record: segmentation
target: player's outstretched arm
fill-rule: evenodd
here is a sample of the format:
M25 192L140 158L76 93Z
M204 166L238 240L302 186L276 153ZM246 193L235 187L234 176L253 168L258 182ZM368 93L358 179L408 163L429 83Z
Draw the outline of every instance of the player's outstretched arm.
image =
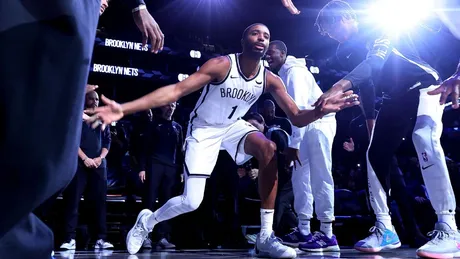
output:
M158 89L134 101L126 103L122 105L123 113L128 114L162 106L175 102L181 98L202 88L211 82L224 77L221 75L227 73L229 64L227 57L217 57L209 60L196 72L184 80L175 84L172 84Z
M160 88L138 99L121 105L112 100L111 100L102 95L102 101L107 105L85 112L94 114L88 122L89 123L97 121L100 121L104 124L109 124L122 118L123 116L141 111L166 105L176 101L182 97L200 89L213 81L217 81L222 79L226 76L231 62L225 57L217 57L209 60L195 73L190 76L183 81Z
M320 106L329 99L334 97L336 95L341 95L344 91L348 90L354 86L362 85L371 79L372 79L373 75L378 74L383 67L390 54L392 49L392 45L391 41L389 37L383 37L378 39L377 39L368 54L366 60L362 61L357 67L342 79L336 83L326 92L322 95L314 105L315 106Z
M313 110L300 110L288 93L281 79L270 72L267 75L267 91L271 93L277 103L286 114L293 125L297 127L303 127L313 122L327 114L333 112L359 104L357 97L352 91L348 91L338 96L333 97L321 107L317 107Z

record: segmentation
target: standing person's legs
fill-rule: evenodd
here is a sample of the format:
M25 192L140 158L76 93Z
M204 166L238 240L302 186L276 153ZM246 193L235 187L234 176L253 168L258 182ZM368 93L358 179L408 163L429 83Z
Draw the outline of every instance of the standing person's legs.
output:
M90 169L79 165L77 168L77 172L68 187L63 191L63 199L65 212L64 213L64 220L65 228L64 226L65 235L64 242L61 246L60 249L74 250L76 247L76 231L78 223L78 218L79 206L81 198L84 192L87 185L88 175L94 172Z
M286 232L285 228L282 228L285 224L282 223L282 219L286 220L288 224L292 224L292 220L289 214L292 206L293 198L293 193L292 188L286 188L279 190L276 198L275 205L275 211L273 229L278 236L280 233L285 234ZM294 216L294 223L295 221L295 214Z
M81 114L83 106L84 92L89 70L100 6L100 1L83 1L65 2L53 0L46 3L31 1L13 1L3 2L0 11L1 22L0 29L0 68L0 119L3 125L0 136L0 177L0 208L8 208L8 213L0 214L0 254L6 258L39 258L51 253L53 244L51 231L35 217L29 214L42 203L69 183L76 170L77 153L81 130Z
M411 119L416 112L418 100L418 93L412 91L402 96L385 99L379 113L372 133L369 147L367 153L368 180L369 188L370 202L377 219L376 226L371 229L371 235L365 239L358 242L354 247L358 250L366 252L378 252L384 249L391 249L400 247L401 244L392 224L387 201L387 197L390 187L390 170L393 157L407 133L411 124Z
M335 219L334 214L334 183L332 175L332 148L337 126L336 121L334 117L329 117L312 123L308 129L304 137L307 143L305 147L311 161L310 166L311 189L315 203L315 208L316 214L320 223L320 232L316 232L312 240L304 244L299 245L299 248L306 251L318 252L319 251L340 251L336 238L332 232L332 224Z
M298 228L302 235L306 236L311 234L310 221L313 217L313 202L314 200L311 187L311 162L308 151L308 142L305 136L300 145L299 153L299 157L301 165L298 165L294 168L292 176L292 184L294 196L294 208L297 214L299 219L299 223ZM308 135L311 128L311 124L306 126L305 135ZM299 240L302 241L308 241L306 240Z
M312 238L310 223L313 216L313 201L314 201L311 184L311 161L309 156L308 147L309 143L306 136L304 137L300 144L299 153L300 165L298 164L294 166L291 180L294 199L294 209L297 214L298 220L298 228L289 234L282 237L283 243L290 246L298 247L300 243L304 243L308 241ZM305 136L309 134L309 132L312 128L312 124L305 126Z
M444 153L440 141L443 127L442 124L442 117L444 106L439 104L439 95L428 95L427 92L438 86L432 86L429 88L420 90L420 95L417 113L417 118L412 137L417 153L424 180L431 203L438 217L438 222L435 227L436 234L432 236L432 240L420 248L416 253L420 256L434 258L451 258L451 256L460 256L460 234L457 229L455 218L456 201L450 180Z
M147 163L146 178L144 184L144 188L143 207L153 211L155 208L155 204L159 194L160 186L162 183L162 179L164 174L163 169L164 171L163 165L150 161Z
M163 176L161 180L161 187L159 191L160 192L159 199L159 206L163 206L167 201L173 197L174 188L177 184L177 168L172 166L162 165ZM162 239L166 239L166 241L170 241L171 226L169 221L163 221L158 224L157 232L157 237L160 242ZM175 248L175 245L168 242L163 242L164 248Z
M153 213L149 209L144 209L138 216L135 224L128 234L126 241L128 252L134 254L138 252L148 234L154 227L158 223L175 217L182 214L196 210L202 202L206 183L206 179L210 176L216 163L222 141L222 137L227 129L225 128L195 128L187 137L185 141L185 153L184 178L185 186L183 194L170 199L160 208Z
M106 221L107 209L107 168L105 167L93 169L91 173L88 176L87 190L86 194L88 198L84 197L88 205L88 212L94 217L90 217L92 221L91 224L93 228L91 232L96 239L95 248L100 249L110 249L114 246L106 241L107 235L107 225Z
M273 230L273 223L275 202L277 191L278 176L277 172L276 145L270 141L260 132L256 128L246 121L239 120L230 127L223 139L222 145L233 158L237 164L241 165L253 157L257 158L259 165L259 173L258 177L259 187L259 194L261 201L261 231L257 238L255 249L257 255L266 257L279 258L296 258L296 253L294 249L282 245L274 235Z

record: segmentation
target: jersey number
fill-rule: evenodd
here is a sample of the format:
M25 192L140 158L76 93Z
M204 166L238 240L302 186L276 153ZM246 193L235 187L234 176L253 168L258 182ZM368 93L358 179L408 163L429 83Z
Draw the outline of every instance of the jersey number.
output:
M238 106L234 106L233 108L232 106L232 111L228 117L228 119L231 119L233 116Z

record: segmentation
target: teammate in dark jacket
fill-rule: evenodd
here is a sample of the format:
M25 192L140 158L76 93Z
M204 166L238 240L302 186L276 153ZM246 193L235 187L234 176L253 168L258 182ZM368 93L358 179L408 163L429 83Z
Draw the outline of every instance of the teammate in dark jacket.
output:
M335 0L325 5L318 15L316 23L321 34L326 35L340 42L345 58L351 58L354 54L354 48L345 48L346 44L353 41L361 35L376 35L371 37L368 55L350 73L337 83L318 100L316 106L324 105L328 99L354 86L360 85L371 80L386 94L374 128L368 152L368 173L371 204L378 220L370 236L356 244L355 248L361 251L373 252L400 247L399 238L392 225L387 202L389 191L390 168L392 157L415 119L415 126L412 130L414 143L432 205L438 216L433 239L417 251L418 256L437 258L460 253L458 246L460 239L454 216L456 204L446 164L443 150L440 144L440 138L442 131L442 116L444 107L439 103L440 95L429 95L428 92L437 88L441 81L437 72L420 58L409 35L403 33L395 36L364 29L358 21L355 11L346 2Z

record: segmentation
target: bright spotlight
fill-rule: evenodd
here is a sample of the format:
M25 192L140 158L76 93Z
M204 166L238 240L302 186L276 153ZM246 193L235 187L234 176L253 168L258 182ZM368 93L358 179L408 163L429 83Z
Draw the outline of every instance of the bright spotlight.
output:
M404 31L406 31L419 24L431 14L433 13L434 4L434 0L378 0L368 8L368 18L370 23L377 24L387 33L392 34Z
M187 74L179 74L178 76L178 80L181 81L182 81L189 77L189 75Z
M199 59L200 57L201 59L201 53L200 51L192 50L190 52L190 57Z

